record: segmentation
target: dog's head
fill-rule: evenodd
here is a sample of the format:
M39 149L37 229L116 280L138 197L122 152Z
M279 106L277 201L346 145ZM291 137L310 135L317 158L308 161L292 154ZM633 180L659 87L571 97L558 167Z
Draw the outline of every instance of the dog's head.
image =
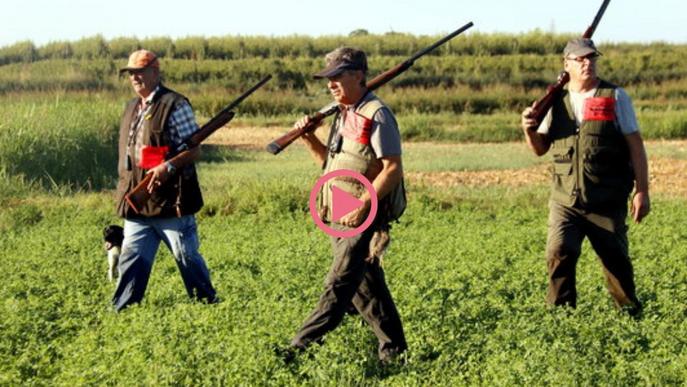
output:
M107 251L113 247L121 247L124 237L123 232L123 228L119 226L115 225L109 225L103 229L103 236L105 244Z

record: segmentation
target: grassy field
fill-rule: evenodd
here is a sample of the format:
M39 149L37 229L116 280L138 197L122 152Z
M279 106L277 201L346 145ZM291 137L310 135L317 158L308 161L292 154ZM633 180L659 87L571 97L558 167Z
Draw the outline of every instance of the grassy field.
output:
M313 225L306 211L308 191L319 171L299 144L276 157L259 150L228 148L216 144L199 167L207 204L198 216L202 248L223 303L209 306L188 301L175 265L168 251L159 254L144 303L121 314L112 313L108 304L114 286L106 281L106 261L99 236L103 225L120 222L113 214L112 192L47 192L42 189L4 194L5 204L0 212L0 249L6 272L0 294L0 357L0 384L173 384L458 385L465 384L506 385L593 385L684 384L687 380L686 284L687 232L678 226L687 214L685 197L654 194L654 211L644 224L631 227L630 238L639 295L647 310L637 321L615 311L605 290L600 265L586 242L578 269L579 306L576 310L547 308L544 303L546 280L544 254L547 187L539 182L522 188L504 186L431 187L409 181L410 205L401 222L393 228L394 241L385 261L388 281L402 316L410 347L406 365L381 368L376 361L374 336L358 317L349 317L324 343L289 367L273 354L273 345L286 343L315 304L331 259L327 237ZM405 147L407 172L426 172L524 169L540 164L521 144L448 145L423 143ZM686 159L684 143L654 143L649 152L677 161Z
M54 92L45 94L0 95L0 176L5 176L0 181L0 200L17 189L17 184L50 187L55 191L108 188L114 184L116 164L116 141L119 119L126 98L117 99L112 93L80 93ZM521 141L518 112L503 112L490 114L414 113L400 114L398 118L404 141L429 141L449 144L468 142L476 143ZM639 111L639 118L644 137L648 139L683 137L682 131L687 129L687 116L678 110L661 114ZM231 124L238 127L252 127L262 147L284 131L300 114L275 116L243 114L240 109L238 118ZM478 144L472 146L481 154L480 159L472 159L484 169L490 169L494 164L492 155L482 153ZM204 122L210 117L200 112L198 122ZM516 155L515 164L524 166L522 157ZM450 144L440 150L451 156ZM272 133L272 139L261 133Z
M322 84L309 80L323 53L344 42L353 42L370 52L372 74L384 70L436 38L401 35L368 36L359 31L352 37L264 37L112 39L94 37L75 42L54 42L38 48L28 41L0 48L0 248L4 277L0 292L0 385L543 385L687 385L687 231L682 226L687 215L687 73L681 65L687 56L686 45L609 44L603 47L605 75L626 87L634 101L650 159L652 214L640 225L631 225L629 235L639 297L646 309L636 320L616 311L605 289L601 266L586 241L578 267L578 309L550 308L544 304L547 281L544 255L548 193L547 158L535 158L522 142L518 112L541 94L560 68L559 53L567 37L536 32L520 36L469 34L423 60L379 93L393 107L401 127L409 207L392 232L393 243L383 265L405 327L410 348L404 365L381 367L376 361L376 339L358 316L351 316L319 346L287 367L274 353L274 347L288 342L316 302L332 258L328 237L315 227L307 211L309 190L321 172L299 143L275 157L262 149L304 113L312 112L330 99ZM114 211L117 130L124 102L133 95L126 80L115 75L127 53L142 45L160 53L169 85L189 96L202 123L260 75L273 72L275 80L242 104L236 120L205 144L199 170L206 204L197 215L201 247L222 302L211 306L189 301L173 259L166 250L160 250L143 304L116 315L109 306L114 284L108 282L100 231L108 224L121 224Z

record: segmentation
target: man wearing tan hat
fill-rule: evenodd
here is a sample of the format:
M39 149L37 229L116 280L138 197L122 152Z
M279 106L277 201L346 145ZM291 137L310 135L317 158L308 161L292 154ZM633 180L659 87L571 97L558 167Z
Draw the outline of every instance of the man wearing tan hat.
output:
M600 54L591 39L573 39L564 48L564 67L571 77L568 86L558 97L541 124L531 117L532 108L525 109L522 114L522 127L528 144L536 155L541 156L550 150L553 156L553 180L550 206L547 251L549 281L547 301L552 304L576 306L575 270L583 239L587 237L603 265L608 289L617 306L634 315L641 311L641 305L636 296L633 269L628 252L627 228L626 223L628 198L634 187L630 215L637 224L650 212L647 157L630 98L623 89L597 77L596 66Z
M194 164L199 155L198 147L187 149L183 143L199 129L187 98L161 85L159 62L154 53L146 50L139 50L131 53L127 66L119 71L127 74L137 97L129 102L123 115L120 128L117 199L117 212L124 220L124 237L119 264L120 277L112 301L117 312L131 304L140 302L144 295L157 250L161 241L170 249L176 261L189 297L212 303L217 300L204 259L198 252L199 244L194 214L202 207L203 202ZM148 188L152 195L147 204L137 214L125 200L125 195L143 179L146 174L152 174L153 178ZM175 155L179 155L173 163L168 160Z
M323 144L313 132L302 137L318 165L324 167L323 175L337 170L348 169L364 175L370 180L379 199L379 209L370 227L353 237L330 237L335 259L325 282L325 288L314 310L304 323L288 348L281 350L281 355L288 361L311 344L321 342L325 334L334 329L341 323L351 304L371 327L378 340L378 357L383 362L389 362L406 350L407 346L400 317L386 283L380 260L389 238L389 222L398 218L405 208L400 134L395 118L389 108L366 87L367 61L364 51L343 46L325 55L326 69L315 75L316 79L328 79L327 85L339 108L331 128L327 145ZM371 203L370 193L356 180L337 179L333 184L331 180L323 185L318 206L322 220L337 230L351 230L362 224L368 215ZM358 197L363 205L337 220L332 219L333 186ZM294 125L301 128L308 124L310 118L306 115Z

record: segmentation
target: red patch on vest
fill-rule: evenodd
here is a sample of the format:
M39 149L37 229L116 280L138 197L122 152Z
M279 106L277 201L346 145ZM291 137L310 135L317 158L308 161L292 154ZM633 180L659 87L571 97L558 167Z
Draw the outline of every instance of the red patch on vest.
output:
M146 145L141 148L141 155L140 160L139 167L143 169L150 169L155 167L163 163L168 152L169 148L168 146L161 146L159 147Z
M615 98L594 97L585 99L584 104L584 115L583 119L586 121L614 121L616 117L615 114Z
M370 135L373 121L355 112L347 112L344 119L344 123L341 132L342 136L364 145L369 145L370 141Z

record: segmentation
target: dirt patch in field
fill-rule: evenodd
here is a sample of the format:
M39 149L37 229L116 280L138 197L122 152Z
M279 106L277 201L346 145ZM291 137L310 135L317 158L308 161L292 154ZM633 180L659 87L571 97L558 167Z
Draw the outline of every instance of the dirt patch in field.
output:
M458 186L479 187L496 185L514 187L520 187L538 184L547 184L550 180L549 163L543 163L530 168L510 170L460 171L446 172L406 172L407 178L414 183L442 187L454 187ZM658 192L672 196L687 198L687 160L656 157L650 159L650 188L652 192ZM286 127L226 127L219 130L208 139L209 144L223 145L242 149L262 151L271 141L290 130ZM687 144L686 140L667 142L674 145ZM326 130L319 129L318 134L323 140L326 135ZM436 146L456 146L456 144L436 144ZM409 143L411 148L415 143Z
M213 134L207 141L208 144L229 146L242 149L248 149L253 150L262 149L275 138L286 132L281 128L251 127L223 127Z
M663 158L652 158L650 161L650 191L659 192L680 198L687 199L687 160L683 160Z
M408 179L418 184L440 187L454 187L459 186L480 187L497 185L501 186L516 187L528 186L538 184L548 184L550 177L549 167L548 163L538 165L530 168L510 170L461 171L447 172L410 172L406 173ZM651 158L649 162L650 174L650 191L677 197L687 198L687 160L683 160L664 158Z
M221 128L210 137L207 142L209 144L229 146L234 148L250 150L264 150L267 145L280 136L288 132L292 128L280 127L230 127ZM318 132L318 137L323 138L322 132L327 132L321 129Z
M466 171L428 172L407 172L406 175L409 180L423 185L427 185L443 187L467 186L472 187L497 185L515 187L530 185L541 184L549 181L548 169L548 165L538 165L534 167L524 169L502 170Z

